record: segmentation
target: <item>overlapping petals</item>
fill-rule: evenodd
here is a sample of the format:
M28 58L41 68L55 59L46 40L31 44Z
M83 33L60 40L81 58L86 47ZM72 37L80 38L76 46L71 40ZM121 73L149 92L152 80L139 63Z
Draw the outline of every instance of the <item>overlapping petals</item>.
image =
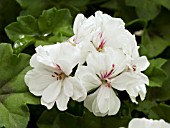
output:
M58 42L58 44L46 46L40 46L36 48L36 52L32 57L30 61L30 65L34 68L28 72L25 76L25 81L27 85L29 88L30 92L37 96L42 96L41 99L41 104L45 105L48 109L52 108L55 102L58 108L58 109L62 111L67 109L67 104L69 100L70 96L73 100L82 101L86 98L86 92L85 88L81 85L80 81L75 77L70 76L72 72L74 67L78 64L80 58L79 53L79 49L68 44L69 43L65 43L59 44Z
M87 18L82 14L78 14L75 19L73 27L74 34L68 41L46 46L38 46L35 53L30 60L30 64L33 69L28 72L25 77L25 81L31 93L37 96L41 96L41 104L45 105L49 110L56 104L58 109L62 111L66 110L68 102L70 98L79 102L84 101L84 106L90 111L94 113L94 115L99 116L113 115L117 114L120 108L121 104L117 91L126 91L128 94L132 102L137 103L136 97L140 96L141 100L144 100L147 91L145 85L149 85L149 80L147 76L141 72L145 71L149 67L149 62L145 56L140 56L138 51L139 47L134 36L129 31L125 29L125 23L119 18L114 18L98 10L93 17L93 15Z

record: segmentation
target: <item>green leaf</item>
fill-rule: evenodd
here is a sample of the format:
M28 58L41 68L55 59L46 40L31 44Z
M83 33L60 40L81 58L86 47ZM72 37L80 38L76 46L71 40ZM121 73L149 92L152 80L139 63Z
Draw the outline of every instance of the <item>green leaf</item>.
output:
M37 17L41 14L43 10L50 9L48 8L55 7L59 9L66 8L68 8L70 10L73 15L75 15L79 12L83 12L88 8L86 7L89 2L89 0L28 0L30 1L26 0L16 0L22 8L23 9L20 14L23 15L31 15L35 17Z
M165 65L166 60L161 58L156 58L158 59L154 59L150 60L150 64L149 68L145 71L145 73L149 78L149 86L152 87L161 87L163 83L167 78L167 75L165 71L161 68L164 63Z
M21 9L20 7L15 0L0 0L0 42L9 42L9 40L6 35L4 31L5 26L9 24L10 23L15 21L17 16L18 16Z
M159 101L163 101L170 100L170 92L169 94L170 86L170 60L168 60L162 67L166 72L168 75L169 76L167 80L165 81L164 82L161 88L148 88L147 99Z
M140 50L140 52L142 55L146 55L150 58L152 58L158 55L164 51L166 47L167 48L170 44L169 41L165 40L157 35L155 34L152 35L152 33L145 29L143 34L142 37L142 42Z
M72 30L72 24L71 26L72 20L72 18L70 12L66 9L57 10L54 8L48 10L43 12L42 14L38 19L38 23L39 29L42 34L58 34L58 32L60 32L66 35L66 36L70 36L73 34L69 32Z
M73 35L72 27L72 18L70 13L69 10L65 9L57 10L56 8L52 8L48 10L43 12L43 14L37 19L30 15L26 16L21 16L17 18L17 22L12 23L8 25L5 29L6 32L8 36L11 40L15 42L14 45L14 52L17 53L21 52L21 51L27 47L32 44L35 44L35 46L41 45L52 44L63 41L67 40L69 37Z
M114 16L114 17L118 17L122 18L125 22L129 22L136 19L137 17L135 11L135 9L131 7L125 5L125 0L103 0L102 2L101 0L101 5L99 6L105 9L113 10L115 11Z
M5 29L8 36L12 41L17 41L19 39L24 39L26 37L33 37L37 35L38 35L38 26L36 22L36 19L32 16L28 15L30 16L22 16L17 18L17 22L14 22L7 26Z
M43 113L38 121L38 123L37 123L39 128L55 128L56 126L60 128L65 128L63 127L67 128L68 127L77 128L82 125L81 124L81 123L77 121L81 118L79 117L77 117L65 112L61 112L55 108L51 109L53 110L43 112Z
M60 128L65 128L69 127L74 128L104 128L102 127L109 128L116 128L124 126L128 126L127 125L130 119L129 117L123 117L123 118L118 115L112 116L101 117L97 117L92 113L90 112L86 109L84 109L84 113L82 117L78 116L71 115L70 113L66 112L62 112L56 109L56 107L55 107L51 110L47 111L47 110L43 112L38 121L37 124L39 128L55 128L56 126Z
M155 2L153 1L155 0L126 0L126 4L129 6L135 7L137 15L138 15L138 17L146 20L150 20L155 18L160 12L161 8L161 6Z
M170 10L170 1L168 0L154 0L154 2L155 2Z
M161 104L157 106L152 108L152 109L154 112L154 113L158 115L159 119L163 119L168 122L170 123L170 106L165 104Z
M38 17L42 12L42 11L51 7L52 7L52 3L48 2L50 1L44 0L16 0L20 5L23 9L21 12L21 15L27 15L31 14L33 16Z
M11 128L22 128L26 127L29 120L29 112L28 108L25 104L39 104L39 100L29 93L27 86L25 85L24 78L25 73L29 70L30 70L29 66L29 62L30 56L25 54L20 54L17 56L12 53L12 49L10 45L8 44L3 43L1 44L0 45L0 93L0 118L1 116L0 123L0 127Z
M140 102L139 103L136 109L137 110L144 113L145 115L149 115L150 113L154 113L150 111L152 111L151 108L157 106L157 103L154 101L145 100Z
M156 57L157 56L163 52L169 45L170 47L170 30L168 29L166 29L170 27L170 19L168 18L170 15L169 11L162 9L161 13L160 13L156 19L152 21L148 27L144 29L144 32L142 36L142 42L140 50L140 52L142 55L146 55L150 58Z

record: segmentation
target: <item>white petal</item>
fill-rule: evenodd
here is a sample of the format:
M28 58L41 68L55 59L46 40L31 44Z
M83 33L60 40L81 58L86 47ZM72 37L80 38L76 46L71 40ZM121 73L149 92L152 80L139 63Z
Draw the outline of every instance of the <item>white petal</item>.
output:
M109 102L110 94L109 96L110 90L111 88L108 87L104 85L103 85L99 88L99 92L97 96L97 104L100 112L102 113L106 113L108 111L109 107Z
M93 102L92 106L92 110L94 115L97 116L103 117L107 115L107 111L106 113L101 113L98 106L97 101L97 97Z
M106 72L108 67L106 67L105 62L107 61L108 63L107 58L108 60L108 56L102 53L97 52L93 52L89 54L86 60L87 64L88 67L89 65L89 67L94 69L96 74L101 74L99 73L106 70ZM112 65L111 63L110 66Z
M69 100L69 97L65 95L63 89L62 89L59 95L56 100L56 102L57 106L60 111L63 111L67 109L67 105Z
M132 119L129 123L128 128L138 128L136 127L141 128L169 128L170 126L170 124L161 119L162 120L155 120L143 118L136 118Z
M61 90L61 85L62 87L61 82L60 80L56 80L56 81L48 86L44 91L42 95L42 98L45 102L49 103L55 101L59 95Z
M30 66L32 67L36 67L38 64L37 58L37 54L35 54L31 57L30 62Z
M140 71L143 71L147 69L148 68L150 64L147 58L145 57L147 56L141 56L143 57L139 57L135 59L134 58L133 64L137 66L137 69L138 67Z
M119 99L114 92L113 89L108 90L110 91L110 95L109 104L109 108L108 115L113 115L117 114L118 110L119 112L120 106L120 100Z
M139 87L140 89L139 94L142 101L145 99L146 93L146 86L144 84L140 84Z
M97 97L98 91L100 90L96 90L95 92L87 96L87 97L84 102L84 106L91 112L93 112L92 107L92 105L94 101Z
M66 75L70 75L71 73L73 68L70 64L70 63L67 62L69 61L61 60L57 60L57 64L59 65L61 69Z
M33 92L34 95L40 96L41 95L40 91L41 92L49 85L55 81L55 80L56 79L52 78L51 73L44 70L43 72L43 70L39 71L35 69L31 69L33 70L28 71L25 76L25 80L26 84L29 88L31 92ZM35 92L40 92L38 93Z
M58 49L54 49L52 54L51 55L54 59L55 62L58 63L58 60L64 60L68 63L70 63L71 67L75 67L78 63L80 59L80 52L79 48L76 47L71 45L72 44L66 43L61 43L59 49L59 51L55 51Z
M124 73L123 73L118 76L114 78L113 79L111 83L112 87L121 91L126 90L128 86L134 83L137 83L138 81L138 79L134 77L132 76L134 75L129 74L131 73L126 72Z
M99 110L97 103L97 95L99 91L99 89L97 90L92 94L88 95L84 102L84 106L91 112L94 112L92 113L96 116L104 116L108 114L106 113L101 113Z
M78 14L75 19L74 21L73 30L74 34L77 34L78 30L80 25L82 25L83 21L86 19L83 14Z
M45 102L41 97L41 104L47 107L47 109L51 109L54 105L55 101L50 103Z
M141 81L147 85L149 85L149 79L147 75L146 77L146 75L142 73L138 73L137 76Z
M63 81L63 89L66 96L71 97L73 96L73 85L70 79L71 78L65 78Z
M110 55L111 60L111 64L114 64L114 72L112 76L115 76L122 72L125 68L128 61L125 55L120 49L115 49L117 50L110 50L108 51Z
M76 75L81 81L83 86L85 87L88 92L90 90L96 88L100 85L101 85L101 81L100 80L93 71L92 71L87 68L89 67L81 66L77 69Z
M39 62L46 65L53 67L56 65L54 64L52 59L51 58L51 57L48 52L44 47L40 46L39 45L36 49L37 55L36 53L37 57L36 58L38 62ZM35 59L34 56L33 59Z
M77 101L80 102L84 100L85 100L85 99L87 95L87 94L86 90L84 86L83 87L81 83L77 78L73 77L71 78L70 79L71 84L72 82L73 88L73 94L72 99Z

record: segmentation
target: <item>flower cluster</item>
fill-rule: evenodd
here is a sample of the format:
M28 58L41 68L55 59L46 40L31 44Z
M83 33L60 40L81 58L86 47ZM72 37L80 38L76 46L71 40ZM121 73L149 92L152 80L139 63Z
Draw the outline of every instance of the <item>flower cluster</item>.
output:
M115 91L127 91L132 102L137 103L136 98L139 94L141 100L144 100L146 93L145 83L147 86L149 83L148 77L142 73L149 66L149 62L145 56L139 56L137 43L135 39L135 36L125 29L125 23L119 18L114 18L106 14L104 14L100 11L97 11L94 16L87 18L82 14L78 14L75 19L73 28L74 34L71 38L64 42L46 46L40 46L36 48L36 53L32 57L29 64L34 68L26 73L25 81L31 93L37 96L41 96L41 104L45 105L50 110L56 102L56 104L58 109L62 111L66 110L68 102L70 98L79 102L84 101L84 105L89 111L93 112L96 116L115 115L119 110L121 103Z

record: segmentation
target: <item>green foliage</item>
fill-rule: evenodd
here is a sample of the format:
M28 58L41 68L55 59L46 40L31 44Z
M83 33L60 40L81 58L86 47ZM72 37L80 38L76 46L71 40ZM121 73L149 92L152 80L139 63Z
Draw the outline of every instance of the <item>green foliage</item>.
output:
M76 128L104 128L102 127L109 128L117 128L122 126L126 126L128 123L130 119L131 118L126 117L122 118L118 115L116 116L105 117L107 118L97 117L95 116L87 110L85 109L82 117L78 117L70 114L71 113L58 111L56 108L51 109L53 110L48 111L44 111L41 116L37 123L39 128L55 128L56 126L60 128L65 128L69 127Z
M17 18L17 22L12 23L5 28L7 34L9 38L13 41L14 41L14 51L15 53L19 53L28 46L34 43L36 45L34 46L49 44L53 44L65 40L72 35L72 26L71 28L72 22L72 18L70 13L69 10L65 9L58 10L55 8L53 8L46 11L43 11L42 15L40 15L38 19L36 19L32 16L31 15L25 16L21 16Z
M137 15L138 15L138 17L143 19L150 20L154 18L159 14L161 7L161 6L152 0L126 0L126 4L129 6L131 6L135 7Z
M55 7L58 9L63 8L68 8L72 13L74 15L79 12L81 11L85 11L87 9L86 6L88 4L89 0L77 0L79 1L75 0L16 0L22 8L23 9L20 14L23 15L31 15L37 17L41 14L43 10L50 8Z
M63 128L67 127L76 128L103 128L101 127L110 128L127 127L129 120L135 117L145 117L155 119L163 119L170 123L170 76L170 48L170 0L92 0L94 1L86 0L0 0L0 42L10 42L10 44L4 43L0 43L0 127L11 128L24 128L28 126L32 128L36 127L36 120L39 128ZM24 76L27 71L30 70L29 63L30 55L34 54L34 47L41 45L52 44L64 41L73 35L72 24L73 26L73 20L78 13L81 12L88 16L93 15L96 10L100 10L113 16L121 18L125 21L127 29L133 34L137 31L141 30L144 32L140 35L136 36L137 42L140 47L140 55L148 56L150 63L149 68L144 72L150 79L147 89L147 95L144 101L139 100L139 104L137 105L131 102L126 92L122 92L118 95L121 101L121 108L116 116L97 117L87 110L83 108L83 103L79 103L72 101L69 102L69 109L65 112L60 112L55 107L51 110L46 110L42 113L44 109L41 105L34 107L33 106L39 103L39 99L30 94L27 87L24 82ZM29 104L29 108L34 108L29 110L26 104ZM34 125L30 124L34 121Z
M166 61L165 59L157 58L158 59L154 59L150 60L150 65L149 67L145 72L149 78L150 81L149 86L152 87L161 87L163 83L167 78L167 75L165 71L161 68L162 66Z
M10 45L8 44L3 43L1 44L0 45L0 77L1 75L0 82L0 116L1 118L0 123L0 127L13 128L21 128L26 127L29 120L29 112L28 108L25 104L38 104L39 102L38 98L36 98L30 94L24 82L24 76L26 72L30 69L29 66L29 62L30 56L25 54L20 54L17 56L12 53L12 49Z

